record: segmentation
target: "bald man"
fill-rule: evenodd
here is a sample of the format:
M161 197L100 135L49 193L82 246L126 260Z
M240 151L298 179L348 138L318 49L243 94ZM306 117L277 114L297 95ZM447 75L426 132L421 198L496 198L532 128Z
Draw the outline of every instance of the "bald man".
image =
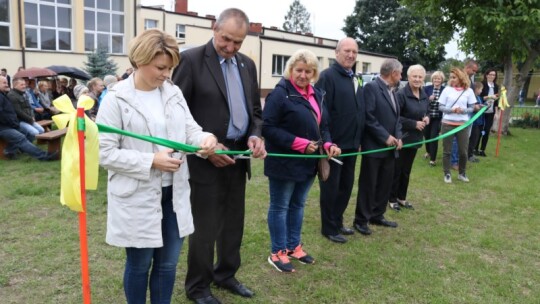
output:
M354 69L358 52L358 44L353 38L344 38L338 42L335 52L336 61L332 66L321 72L320 77L315 86L322 89L326 92L324 101L330 115L329 128L333 142L342 148L342 153L358 152L364 127L365 113L365 106L363 101L361 81L355 74ZM320 182L321 233L331 241L337 243L344 243L348 241L344 235L353 235L354 230L343 225L343 215L348 205L352 190L355 176L356 156L339 158L343 163L343 166L334 162L330 162L331 167L329 179Z

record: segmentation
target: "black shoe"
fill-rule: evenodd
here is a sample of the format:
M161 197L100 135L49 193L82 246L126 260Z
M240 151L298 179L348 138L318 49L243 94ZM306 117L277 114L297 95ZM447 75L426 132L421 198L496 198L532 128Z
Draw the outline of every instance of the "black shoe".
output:
M396 202L389 202L389 208L395 211L399 211L398 212L401 210L400 205Z
M347 240L343 235L339 234L335 235L325 235L325 237L326 237L333 242L338 243L346 243L347 241Z
M398 200L397 203L398 203L400 207L412 210L414 210L414 208L412 204L405 200L404 201Z
M389 221L383 218L384 219L376 220L370 220L370 224L382 226L387 227L395 228L399 225L395 222Z
M485 152L483 151L479 151L478 154L479 156L486 157L487 156Z
M17 158L17 157L16 153L5 153L4 156L9 160L16 160Z
M474 155L478 156L479 154L478 150L474 149L476 150L473 150L473 155Z
M51 153L47 153L47 155L42 159L40 160L47 161L54 161L59 160L59 151L58 151Z
M341 234L344 235L352 235L354 234L354 230L350 228L345 227L341 227L340 230Z
M218 299L211 295L203 298L190 299L195 303L200 304L221 304L221 303Z
M355 229L360 233L364 235L371 235L372 233L372 232L369 228L367 224L359 224L355 223L354 226Z
M249 289L244 285L238 282L233 282L235 283L223 284L224 285L216 284L221 288L222 288L226 289L232 293L235 294L239 295L246 298L250 298L254 296L254 292Z

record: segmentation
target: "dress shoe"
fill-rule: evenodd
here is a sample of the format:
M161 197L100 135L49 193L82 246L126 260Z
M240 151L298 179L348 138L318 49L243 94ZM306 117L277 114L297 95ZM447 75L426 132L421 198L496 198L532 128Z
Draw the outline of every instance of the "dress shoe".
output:
M344 235L352 235L354 234L354 230L350 228L346 227L341 227L340 230L341 234Z
M398 212L401 210L400 205L396 202L389 202L389 208L395 211L399 211Z
M414 210L414 209L413 205L409 202L405 200L400 200L398 199L397 201L400 206L400 207L412 210Z
M387 227L395 228L399 225L395 222L389 221L383 218L384 219L376 220L370 220L370 223L374 225L384 226Z
M335 234L337 235L325 235L325 237L326 237L333 242L338 243L346 243L347 241L347 240L344 236L340 234Z
M218 284L219 287L226 289L234 294L236 294L246 298L250 298L254 296L254 292L249 289L244 285L238 282L233 283L220 285Z
M201 298L191 299L194 303L201 304L221 304L221 303L218 299L211 295L206 297Z
M368 225L364 224L359 224L355 223L354 226L355 229L360 233L364 235L371 235L372 233L373 232L369 229Z

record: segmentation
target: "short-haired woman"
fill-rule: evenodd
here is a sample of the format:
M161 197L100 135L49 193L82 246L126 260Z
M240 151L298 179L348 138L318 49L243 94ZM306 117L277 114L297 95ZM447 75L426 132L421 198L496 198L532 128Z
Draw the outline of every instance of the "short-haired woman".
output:
M441 93L444 89L445 74L441 71L436 71L431 76L431 80L432 84L424 87L424 90L429 99L429 116L430 122L424 129L424 136L426 140L429 140L438 137L440 132L442 114L439 108L438 100ZM438 149L438 141L434 141L426 143L426 153L423 158L430 158L429 162L430 166L435 166Z
M285 68L284 75L271 93L267 96L263 114L264 123L262 133L265 138L267 152L289 154L318 154L321 145L329 157L338 156L342 152L336 145L332 144L326 120L326 112L323 102L323 92L319 89L314 87L310 84L318 79L318 58L310 50L298 50L288 60ZM303 250L301 239L301 233L305 203L308 192L313 183L316 174L318 158L268 157L265 160L264 173L269 179L270 204L268 212L268 223L271 241L271 254L268 258L268 262L281 272L295 272L294 268L290 262L289 258L293 258L304 264L313 264L315 260Z
M111 133L100 133L100 164L108 170L108 214L106 242L111 245L125 248L126 258L124 277L124 290L128 303L145 303L148 285L152 303L170 303L176 274L176 267L184 237L192 233L194 229L190 205L190 192L187 163L183 160L184 153L173 153L172 149L130 137ZM105 97L96 121L101 124L147 136L154 136L201 147L198 152L201 156L212 154L216 143L216 138L211 134L203 131L192 117L181 91L169 79L171 71L179 62L180 56L175 38L157 29L151 29L143 32L131 42L128 57L135 71L129 78L115 85Z
M441 133L445 134L457 128L466 123L469 119L469 113L473 113L476 102L475 94L470 87L470 81L465 72L456 67L452 67L450 74L449 86L442 93L439 99L439 109L443 112ZM459 169L458 180L465 182L469 182L466 172L469 136L468 128L465 128L454 134L457 139L459 159ZM443 139L443 160L444 182L448 184L452 182L450 171L450 161L453 136L449 136Z
M425 68L421 65L417 64L409 67L407 71L407 77L408 83L396 93L396 101L400 109L400 122L402 126L402 140L403 144L413 143L422 141L423 135L423 131L430 122L428 115L428 98L422 88L426 73ZM415 145L411 147L403 148L398 151L399 155L395 162L393 185L391 191L389 200L390 208L397 210L402 208L413 209L412 205L407 199L408 187L413 164L418 149L422 145Z

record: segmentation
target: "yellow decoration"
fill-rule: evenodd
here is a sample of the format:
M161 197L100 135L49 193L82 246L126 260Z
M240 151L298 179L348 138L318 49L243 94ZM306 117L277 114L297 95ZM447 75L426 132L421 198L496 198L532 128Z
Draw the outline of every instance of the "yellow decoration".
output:
M499 101L498 106L503 112L508 106L509 108L509 104L507 98L507 91L505 87L503 86L502 85L501 90L500 98Z
M78 142L77 113L70 99L67 95L63 95L53 101L54 106L63 113L53 116L52 118L59 129L68 128L63 144L62 150L61 169L61 190L60 199L62 204L68 206L71 210L83 213L80 184L80 171L79 162L80 158ZM94 190L97 188L99 163L99 152L98 129L95 123L85 115L85 173L86 190ZM90 97L86 95L82 95L78 100L77 106L86 110L92 109L95 101Z

